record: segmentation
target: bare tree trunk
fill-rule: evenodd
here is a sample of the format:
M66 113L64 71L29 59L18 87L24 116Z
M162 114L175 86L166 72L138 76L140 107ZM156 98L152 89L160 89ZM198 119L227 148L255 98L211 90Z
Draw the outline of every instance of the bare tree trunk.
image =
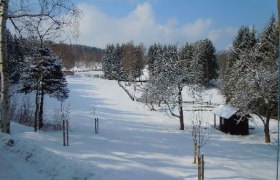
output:
M178 93L178 97L179 113L180 129L180 130L184 130L184 124L183 109L183 103L182 92L182 88L179 83L178 88L179 92Z
M38 123L39 111L39 89L37 86L35 101L35 109L34 124L34 131L37 131L38 127Z
M266 111L266 118L264 124L265 141L265 143L269 143L271 142L270 135L269 125L271 114L271 110L269 109L267 110Z
M269 127L269 123L271 115L271 109L267 109L269 110L266 110L266 118L264 119L259 113L255 112L253 113L256 114L258 116L263 123L264 127L265 141L265 143L269 143L271 142L270 138Z
M38 119L39 125L39 131L43 126L43 112L44 98L44 91L42 86L41 93L41 98L40 102L39 115Z
M0 44L0 53L1 51L0 60L0 64L1 84L1 107L2 105L1 114L1 122L2 132L6 133L10 133L10 128L9 107L9 76L7 62L8 64L7 53L7 35L6 30L7 12L9 0L1 0L0 5L0 24L1 28L0 39L1 43Z

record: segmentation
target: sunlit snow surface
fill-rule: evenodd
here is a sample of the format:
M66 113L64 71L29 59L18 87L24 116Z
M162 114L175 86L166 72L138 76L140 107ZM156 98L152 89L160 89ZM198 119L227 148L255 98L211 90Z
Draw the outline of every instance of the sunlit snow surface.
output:
M185 131L179 131L179 120L162 112L150 111L145 105L139 102L133 102L116 82L87 76L83 73L67 78L71 92L66 104L70 104L70 147L62 147L62 132L35 132L30 128L13 123L11 137L0 133L0 180L6 174L12 174L9 179L55 179L59 180L78 179L104 179L108 180L155 179L197 179L197 167L193 163L193 142L191 132L191 120L197 112L189 111L195 105L189 104L185 105ZM275 178L276 168L276 151L273 145L264 144L264 140L261 121L250 122L251 131L249 136L233 136L225 134L211 127L211 137L202 150L205 155L205 179L222 179L226 180L231 179L241 180L246 179L268 180ZM223 103L223 99L216 89L210 89L206 97L216 104ZM47 98L45 108L48 113L60 108L60 104L53 99ZM100 121L100 134L94 134L94 124L92 112L93 106L96 110L96 114ZM203 120L213 125L213 114L209 111L203 111ZM272 141L275 142L276 135L276 121L272 120L271 125L271 131ZM15 139L15 145L11 147L5 144L9 138ZM185 91L183 100L192 101ZM46 119L52 116L46 114Z

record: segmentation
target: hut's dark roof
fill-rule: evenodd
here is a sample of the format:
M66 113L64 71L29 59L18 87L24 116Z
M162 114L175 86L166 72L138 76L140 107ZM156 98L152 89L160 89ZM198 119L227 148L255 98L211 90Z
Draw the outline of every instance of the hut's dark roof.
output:
M211 112L214 114L224 118L228 119L238 111L240 109L227 105L221 105L219 106Z

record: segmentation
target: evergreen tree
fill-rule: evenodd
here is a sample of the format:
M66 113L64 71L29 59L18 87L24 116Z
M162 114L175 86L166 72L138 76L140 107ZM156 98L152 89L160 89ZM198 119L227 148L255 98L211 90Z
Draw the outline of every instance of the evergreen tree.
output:
M53 97L60 101L63 101L68 98L69 91L67 87L67 83L62 70L62 64L60 59L51 52L49 48L45 47L40 48L34 48L30 57L26 59L24 70L25 74L22 75L21 79L23 86L20 92L29 93L34 91L36 92L35 103L35 108L34 131L37 131L38 127L40 130L43 126L43 113L44 95L48 94Z
M229 59L229 61L227 64L227 69L225 73L224 81L224 85L222 89L222 91L226 98L226 103L230 102L233 97L235 84L236 84L236 80L241 79L246 73L245 71L248 69L246 61L246 59L242 58L242 54L247 54L251 52L255 51L255 46L257 42L257 39L255 33L256 33L254 29L251 29L247 26L242 26L238 31L237 35L234 40Z
M218 68L216 56L215 54L216 52L215 48L211 40L207 39L203 40L201 40L194 43L195 50L194 51L194 55L195 57L203 67L203 73L202 84L205 86L209 86L209 83L211 79L216 79L218 76Z
M134 77L135 79L140 77L142 75L142 71L144 68L146 63L145 60L145 49L143 44L142 44L135 46L134 52L135 54L135 58L134 73Z
M112 58L113 57L111 65L112 71L111 70L112 78L112 79L119 80L121 80L121 75L122 77L121 72L121 48L119 44L117 44L114 48L113 54Z
M9 74L10 82L13 83L18 83L20 78L21 70L22 62L23 64L24 55L23 51L24 51L20 42L20 39L15 36L12 36L10 32L7 33L8 40L7 38L8 43L7 47L8 57Z
M264 68L269 68L274 67L276 68L275 64L275 60L277 60L278 56L278 51L279 53L278 46L278 38L279 40L278 34L277 23L275 17L276 16L272 16L269 22L260 36L258 46L260 54L262 58L262 65L266 67Z
M151 77L155 72L154 73L155 66L154 68L155 64L155 60L159 50L162 48L160 44L155 44L149 47L147 56L148 58L148 69Z
M110 44L111 45L107 45L104 56L102 60L102 69L104 73L104 78L108 79L112 79L113 78L112 71L112 64L115 58L114 55L115 49L114 45Z
M247 52L252 48L254 47L257 41L256 36L256 32L253 26L253 29L249 28L251 27L246 26L242 26L238 31L237 35L234 40L233 43L233 48L232 50L233 52L237 57L233 57L238 59L238 56L239 54L243 52Z
M181 63L180 67L182 76L182 82L189 85L197 85L197 84L201 85L203 81L203 64L199 55L200 53L200 49L198 46L199 43L191 43L193 44L186 43L186 45L181 49L180 56Z

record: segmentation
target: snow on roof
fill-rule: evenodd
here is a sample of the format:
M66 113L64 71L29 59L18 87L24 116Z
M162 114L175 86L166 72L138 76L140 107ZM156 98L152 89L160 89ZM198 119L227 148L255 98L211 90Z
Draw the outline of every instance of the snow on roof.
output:
M233 107L232 107L228 105L221 105L219 106L211 112L214 114L224 118L228 119L233 115L240 109Z

